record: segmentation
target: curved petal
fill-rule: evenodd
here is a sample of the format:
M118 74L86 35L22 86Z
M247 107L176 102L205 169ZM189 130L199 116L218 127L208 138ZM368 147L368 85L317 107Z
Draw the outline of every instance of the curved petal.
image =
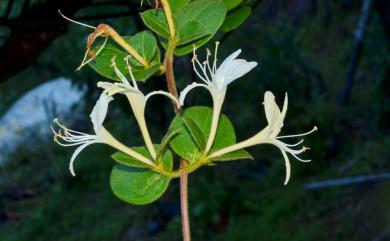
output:
M95 132L96 133L98 133L98 131L102 125L104 121L107 114L109 102L113 100L113 98L109 96L105 93L102 93L100 97L96 103L90 115L91 121L92 121Z
M234 52L225 59L218 68L216 72L216 75L218 75L226 71L224 70L228 67L233 60L236 59L241 52L241 49L238 49L238 50Z
M283 126L284 119L287 111L288 104L288 100L287 93L286 93L282 112L280 112L280 110L275 101L275 96L269 91L267 91L264 96L264 106L266 117L268 124L270 127L272 132L270 138L276 138L276 136L280 133L281 129Z
M71 158L69 165L69 169L72 175L75 176L76 176L74 170L74 162L76 158L83 149L92 144L97 143L97 141L93 141L85 143L77 148L74 152Z
M291 176L291 166L287 153L283 150L281 150L283 156L285 161L286 173L285 182L284 180L284 185L287 185Z
M203 87L209 90L209 87L208 86L204 84L201 84L194 82L193 83L184 88L180 93L179 101L180 105L184 105L184 101L186 96L188 93L188 92L197 87Z
M281 114L280 110L275 101L275 97L271 91L266 91L264 95L264 103L263 101L265 113L267 121L270 126L277 121Z
M161 94L159 95L163 95L169 98L175 102L178 108L180 107L180 104L178 100L171 94L167 92L163 91L154 91L152 92L151 92L145 96L145 102L147 102L147 101L151 96Z
M303 136L310 134L318 130L317 126L314 126L313 129L307 132L301 134L291 135L282 136L278 136L277 139L287 138L291 138Z
M245 60L241 59L235 59L237 60L233 60L229 66L229 68L225 74L225 83L226 85L231 83L233 81L241 77L250 71L258 65L258 63L256 62L249 62Z

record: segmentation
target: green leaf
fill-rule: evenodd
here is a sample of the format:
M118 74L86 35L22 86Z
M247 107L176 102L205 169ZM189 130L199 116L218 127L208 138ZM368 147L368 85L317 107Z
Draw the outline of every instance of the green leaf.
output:
M153 35L149 31L144 31L132 36L127 36L123 37L125 41L129 43L132 47L149 62L150 66L145 68L138 61L133 58L130 58L130 63L132 66L132 71L137 81L144 81L157 72L161 68L160 59L160 52L157 46L157 41ZM110 39L105 47L97 57L95 61L91 61L89 64L93 69L103 76L110 79L119 81L119 79L111 66L111 60L113 56L116 56L116 62L117 66L122 73L130 79L124 58L130 55L113 41ZM101 47L101 45L96 45L95 51Z
M174 15L175 21L178 25L177 28L178 41L177 45L179 48L178 52L175 49L175 54L179 56L184 55L192 51L192 47L194 44L199 47L211 39L221 26L225 18L227 9L226 6L222 0L198 0L190 3L179 9ZM197 41L201 39L203 41Z
M132 167L144 168L148 168L149 166L142 162L122 152L115 152L111 157L117 162L121 164L126 165Z
M201 107L197 106L186 109L182 112L180 116L176 116L172 122L170 128L172 130L180 130L179 134L174 137L170 143L170 146L175 153L192 163L198 161L202 154L188 129L183 121L183 117L190 119L195 123L202 133L206 141L209 135L213 110L208 107ZM236 138L233 126L229 119L225 115L221 115L214 143L210 151L210 153L236 143Z
M244 1L242 0L224 0L225 5L226 4L228 11L236 7L242 3Z
M177 56L183 56L193 51L193 46L199 47L205 44L210 41L211 38L212 40L213 35L209 35L209 36L204 37L195 41L191 42L191 44L181 45L183 46L177 46L174 51L174 54ZM163 46L165 47L164 43Z
M206 141L204 137L202 132L197 125L193 120L189 118L184 117L182 118L184 123L188 129L192 137L200 151L202 151L204 150L206 145Z
M252 11L250 7L248 6L244 6L228 14L221 28L222 31L227 32L231 31L235 29L241 25L250 15Z
M116 164L111 173L110 184L114 194L120 199L131 204L142 205L150 203L160 198L167 188L171 179L170 178L159 174L149 169L137 168L128 166L121 164ZM172 170L173 162L173 158L171 152L168 150L164 153L163 158L164 166L170 170ZM150 155L145 147L133 148L141 154L150 158Z
M188 43L205 36L206 35L208 35L207 31L203 28L200 22L196 21L190 21L180 26L179 33L179 45L187 44Z
M179 133L179 130L169 130L163 138L160 145L159 152L158 151L157 156L160 156L165 149L169 144L173 137Z
M190 1L188 0L169 0L169 4L172 11L173 12L174 12L179 9L185 5Z
M223 155L218 157L212 158L211 161L230 161L242 159L252 159L253 161L253 158L250 153L245 150L239 150L229 153Z
M166 18L165 13L161 10L157 9L152 9L145 11L140 14L143 21L146 26L154 32L163 37L167 39L169 38L169 29Z

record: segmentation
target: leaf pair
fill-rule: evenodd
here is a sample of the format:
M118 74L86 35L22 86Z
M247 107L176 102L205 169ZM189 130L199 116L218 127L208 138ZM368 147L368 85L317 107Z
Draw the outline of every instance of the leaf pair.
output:
M225 3L221 0L199 0L184 4L185 1L178 1L181 3L174 5L173 12L176 34L175 38L176 48L174 53L178 56L182 56L191 52L194 45L198 47L208 42L218 30L222 24L225 18L227 9ZM142 20L150 29L159 35L164 39L169 39L169 31L165 14L163 11L157 11L152 9L141 13ZM163 41L162 44L166 47L167 43ZM172 3L176 1L169 1Z
M176 154L192 163L203 161L202 158L205 158L207 153L204 153L205 145L209 135L213 110L208 107L192 107L187 109L179 116L175 117L170 126L170 131L178 130L179 134L174 137L170 143L170 147ZM212 147L209 153L212 153L225 147L232 145L236 143L236 137L233 125L225 115L221 115L215 139ZM209 161L223 161L243 159L247 158L252 159L249 153L244 150L240 150L235 152L224 155Z
M158 159L156 164L161 167L167 172L171 172L173 167L173 157L171 152L168 148L168 144L174 152L179 156L189 161L189 166L204 160L205 155L204 150L210 129L212 114L212 109L208 107L192 107L187 109L180 115L175 117L171 124L170 128L160 144L155 146L158 151ZM150 203L158 199L166 190L170 182L171 178L149 169L141 162L121 152L117 152L111 156L117 162L112 171L110 181L113 192L120 199L128 203L140 205ZM236 143L236 138L234 129L229 119L225 115L221 115L219 124L214 144L211 150L211 153L220 149ZM226 161L242 159L252 159L251 155L245 150L239 150L210 160L206 160L205 164L210 164L217 161ZM152 159L146 147L135 147L134 150L150 159Z

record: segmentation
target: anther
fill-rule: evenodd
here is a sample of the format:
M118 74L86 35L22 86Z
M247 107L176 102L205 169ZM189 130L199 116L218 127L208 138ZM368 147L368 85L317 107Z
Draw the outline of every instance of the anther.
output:
M304 148L302 148L304 152L308 150L311 150L311 148L304 146L302 147Z

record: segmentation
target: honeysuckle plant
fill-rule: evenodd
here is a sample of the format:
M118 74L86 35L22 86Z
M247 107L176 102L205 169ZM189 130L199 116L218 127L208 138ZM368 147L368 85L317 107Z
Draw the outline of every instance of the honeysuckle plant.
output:
M254 158L244 148L262 144L271 144L279 148L285 161L286 172L284 184L288 184L291 174L291 166L288 154L300 161L309 162L297 156L310 148L301 145L303 140L290 144L283 142L284 139L301 137L316 131L317 127L306 133L286 136L279 135L286 117L288 101L286 93L282 110L278 107L273 94L269 91L265 92L263 104L268 125L263 127L259 126L259 132L246 140L237 142L234 128L228 117L221 112L229 84L245 75L257 66L257 62L238 58L241 52L240 48L218 64L218 41L213 53L207 48L205 61L201 62L195 52L210 40L219 32L228 32L238 27L251 14L251 6L248 1L236 0L160 0L161 7L152 8L140 13L142 20L152 32L146 30L130 36L121 36L108 24L101 24L96 27L74 21L61 13L65 19L95 30L87 39L86 53L78 70L88 65L107 80L96 83L102 92L90 115L94 134L89 134L69 129L56 120L53 127L54 141L63 146L78 146L71 157L69 167L71 174L75 175L74 164L80 152L90 145L99 143L109 145L117 151L111 156L115 163L111 173L110 183L113 193L120 199L130 204L143 205L153 202L163 195L172 179L180 178L183 236L183 240L190 241L190 230L187 197L187 183L188 175L203 166L225 161L231 161ZM109 107L115 103L114 96L124 95L128 100L141 132L143 143L136 147L129 147L121 143L103 126ZM169 98L176 114L162 140L157 141L151 137L145 117L146 102L153 95L162 95ZM193 70L199 79L181 90L179 95L175 84L173 64L174 57L192 54ZM205 88L210 92L213 103L212 108L201 106L184 107L186 95L197 86ZM154 76L165 74L168 91L158 90L145 94L141 92L139 85ZM166 50L162 62L160 45ZM174 161L180 161L180 168L174 169Z

